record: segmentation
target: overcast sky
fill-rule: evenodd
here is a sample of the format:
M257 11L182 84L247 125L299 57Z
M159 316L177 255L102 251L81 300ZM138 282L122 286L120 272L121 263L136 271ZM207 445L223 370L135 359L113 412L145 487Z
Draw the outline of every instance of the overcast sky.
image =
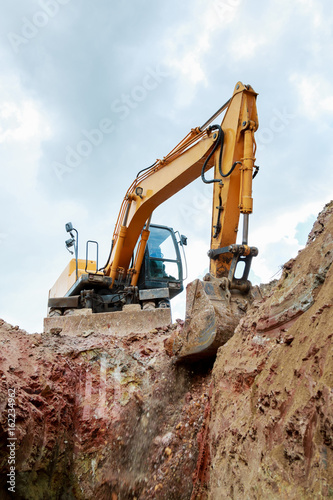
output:
M102 263L106 260L114 226L122 198L138 171L167 154L192 127L199 126L230 97L237 81L249 84L259 93L257 101L259 120L257 160L261 172L254 181L254 212L250 220L250 244L259 247L260 255L253 261L253 282L267 282L278 272L282 264L302 248L316 215L333 196L332 173L333 82L332 3L328 0L268 0L264 2L244 0L170 0L166 2L143 0L120 2L109 0L12 0L3 7L0 21L1 37L0 123L1 189L0 247L2 264L0 299L0 317L31 332L42 330L42 320L46 312L48 291L71 257L64 247L66 221L71 221L78 230L83 258L85 240L89 238L100 241ZM155 211L153 222L169 225L188 236L189 279L200 277L207 271L211 216L211 189L197 181ZM174 318L183 315L183 299L174 300Z

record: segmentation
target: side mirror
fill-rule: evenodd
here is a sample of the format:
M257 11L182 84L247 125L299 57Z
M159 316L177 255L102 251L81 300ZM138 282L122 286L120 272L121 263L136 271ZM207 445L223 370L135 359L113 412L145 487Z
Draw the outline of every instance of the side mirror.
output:
M187 237L185 235L181 235L180 237L181 243L183 246L187 246Z

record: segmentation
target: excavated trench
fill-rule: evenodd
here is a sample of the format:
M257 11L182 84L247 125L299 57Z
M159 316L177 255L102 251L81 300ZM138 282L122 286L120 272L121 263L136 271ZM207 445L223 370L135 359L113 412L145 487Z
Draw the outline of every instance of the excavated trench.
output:
M216 360L187 365L176 363L166 355L164 345L168 338L182 328L182 322L145 333L133 333L120 337L91 332L78 332L77 338L55 334L29 334L2 321L0 325L0 409L0 484L1 498L13 498L8 480L15 483L15 499L39 499L192 499L325 498L333 496L333 280L332 273L333 237L333 205L331 201L320 214L309 236L308 244L296 257L285 264L281 279L275 283L261 287L263 298L256 301L241 321L232 338L219 349Z

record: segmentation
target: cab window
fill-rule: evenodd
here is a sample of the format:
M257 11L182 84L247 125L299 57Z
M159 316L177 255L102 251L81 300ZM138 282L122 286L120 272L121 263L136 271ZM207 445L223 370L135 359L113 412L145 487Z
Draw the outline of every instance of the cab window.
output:
M165 228L151 227L151 231L148 242L149 266L149 273L151 278L154 279L179 280L179 268L175 246L175 242L169 229Z

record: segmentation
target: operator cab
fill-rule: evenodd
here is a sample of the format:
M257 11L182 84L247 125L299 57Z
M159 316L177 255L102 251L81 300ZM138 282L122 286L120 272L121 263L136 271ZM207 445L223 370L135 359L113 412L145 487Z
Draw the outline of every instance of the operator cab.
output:
M179 247L186 244L186 238L180 235L171 228L164 226L150 225L150 234L145 251L137 286L131 288L130 283L131 274L122 278L113 283L111 278L98 269L98 244L94 241L88 241L86 248L86 260L77 258L78 253L77 236L66 242L67 247L74 246L76 259L72 259L50 291L48 305L50 314L55 312L61 314L69 310L88 308L95 312L108 312L122 310L124 304L140 304L142 308L170 307L169 301L183 290L183 279L182 262ZM88 243L96 243L96 262L88 259ZM67 224L65 228L69 231L75 231L71 224ZM179 241L177 241L176 233L179 237Z
M170 227L151 224L149 228L150 233L138 282L138 287L140 291L140 300L149 300L149 297L154 300L158 298L157 296L162 294L162 289L167 290L167 293L164 299L171 299L183 291L183 274L182 263L179 246L184 244L184 237L180 237L180 241L178 243L175 232Z

